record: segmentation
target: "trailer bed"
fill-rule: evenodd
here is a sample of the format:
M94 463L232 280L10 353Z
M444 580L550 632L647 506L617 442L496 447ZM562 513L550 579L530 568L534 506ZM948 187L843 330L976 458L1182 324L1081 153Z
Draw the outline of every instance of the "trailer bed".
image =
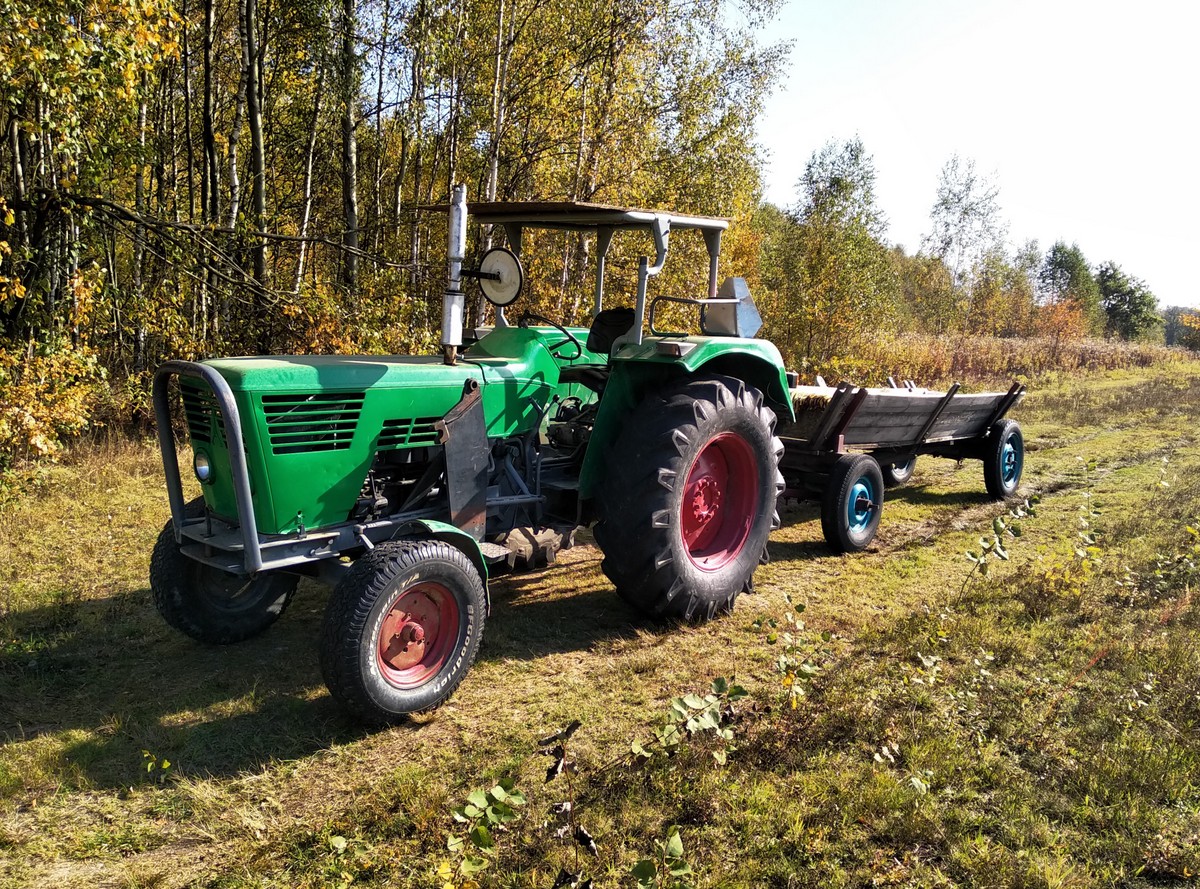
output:
M957 384L945 393L917 388L866 388L843 383L836 387L806 386L791 390L797 421L781 428L779 434L787 452L809 454L841 454L849 451L880 452L882 457L935 453L946 450L935 446L978 440L1024 396L1024 386L1015 383L1007 392L995 393L960 394Z

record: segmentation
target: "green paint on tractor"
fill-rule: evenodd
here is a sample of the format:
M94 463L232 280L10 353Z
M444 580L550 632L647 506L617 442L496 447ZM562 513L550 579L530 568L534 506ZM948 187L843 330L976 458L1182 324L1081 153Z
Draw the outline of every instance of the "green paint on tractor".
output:
M509 328L496 329L472 346L457 365L447 367L438 356L296 356L228 358L205 361L229 383L241 415L258 531L263 534L284 535L348 521L375 455L380 451L430 448L440 443L434 425L460 400L464 382L470 377L481 382L488 437L501 438L528 433L553 397L578 396L583 388L577 383L559 384L560 367L579 365L604 366L604 358L586 350L571 362L551 355L547 345L563 338L554 328ZM217 415L203 399L201 387L185 384L184 404L194 449L211 459L215 476L202 489L207 506L219 517L236 521L237 509L231 484L228 451ZM583 341L588 331L576 328L573 332Z

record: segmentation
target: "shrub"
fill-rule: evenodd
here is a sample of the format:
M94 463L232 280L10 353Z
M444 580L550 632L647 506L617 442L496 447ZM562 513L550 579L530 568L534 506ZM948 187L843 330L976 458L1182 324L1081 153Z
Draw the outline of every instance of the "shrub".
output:
M1051 337L1007 338L982 336L879 333L861 338L853 355L833 358L824 362L801 361L796 369L809 379L818 372L832 385L843 378L859 385L880 385L890 376L899 381L908 379L924 385L949 382L980 383L1018 378L1027 379L1054 372L1088 372L1145 367L1182 360L1188 355L1181 350L1160 345L1091 339L1059 340Z
M33 460L54 459L61 451L66 440L88 428L93 403L98 394L105 375L91 350L72 348L65 340L50 344L16 349L0 348L0 471L6 471L19 464Z

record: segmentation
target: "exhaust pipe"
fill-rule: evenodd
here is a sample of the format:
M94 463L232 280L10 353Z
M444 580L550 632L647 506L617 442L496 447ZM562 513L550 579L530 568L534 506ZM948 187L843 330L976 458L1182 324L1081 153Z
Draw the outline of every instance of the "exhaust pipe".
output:
M462 266L465 252L467 211L466 202L466 189L464 185L455 185L452 189L448 227L448 284L444 294L442 332L443 362L452 366L457 363L458 348L462 346L465 297L462 288Z

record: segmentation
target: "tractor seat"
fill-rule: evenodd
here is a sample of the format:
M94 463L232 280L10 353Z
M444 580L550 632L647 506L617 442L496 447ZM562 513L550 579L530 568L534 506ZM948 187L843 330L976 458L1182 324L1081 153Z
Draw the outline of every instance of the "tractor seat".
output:
M560 384L571 383L578 383L598 394L602 393L607 383L610 371L606 365L573 365L560 368L559 379Z
M601 310L594 318L590 328L586 344L588 350L598 354L609 355L617 338L629 332L635 321L635 310L628 306Z
M635 320L635 312L633 308L619 307L602 310L593 319L586 342L588 351L608 357L617 338L629 332ZM590 390L598 394L602 393L607 383L610 371L607 365L583 364L561 367L559 377L560 383L580 383Z

